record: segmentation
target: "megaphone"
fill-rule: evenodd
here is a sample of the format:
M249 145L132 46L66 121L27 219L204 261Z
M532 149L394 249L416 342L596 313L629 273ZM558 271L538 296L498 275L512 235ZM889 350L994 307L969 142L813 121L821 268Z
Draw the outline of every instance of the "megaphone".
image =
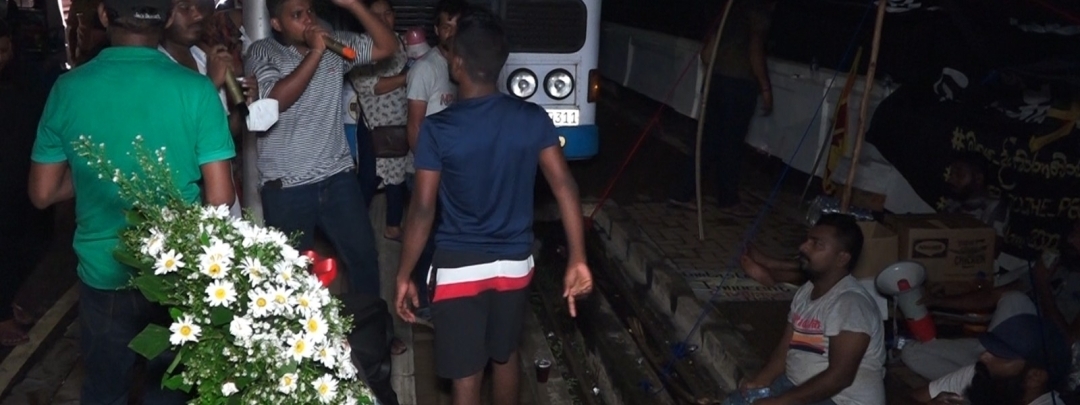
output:
M936 338L936 328L929 312L925 306L919 303L923 295L923 284L926 278L926 270L920 263L909 261L902 261L893 264L884 269L876 278L875 284L879 291L886 295L894 296L909 328L918 341L927 342Z

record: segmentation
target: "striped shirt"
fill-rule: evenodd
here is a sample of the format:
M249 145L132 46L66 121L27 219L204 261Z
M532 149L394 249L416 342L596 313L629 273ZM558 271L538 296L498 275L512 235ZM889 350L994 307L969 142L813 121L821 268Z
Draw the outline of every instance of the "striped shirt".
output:
M324 53L315 73L301 96L288 110L281 112L277 123L262 136L258 138L257 149L258 156L257 165L260 172L260 183L281 179L283 188L314 183L354 167L345 137L341 100L345 74L354 67L371 62L372 41L369 36L346 32L335 32L331 35L357 52L357 60L347 61L330 50ZM275 84L289 75L299 66L304 57L295 47L286 45L271 37L252 43L245 63L247 72L257 79L261 98L267 98Z

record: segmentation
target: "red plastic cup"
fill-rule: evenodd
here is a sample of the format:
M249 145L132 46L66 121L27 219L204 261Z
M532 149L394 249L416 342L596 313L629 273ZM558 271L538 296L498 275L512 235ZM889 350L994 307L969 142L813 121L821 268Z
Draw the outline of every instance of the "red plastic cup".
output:
M552 362L548 360L544 359L539 359L535 360L536 372L537 383L545 383L548 381L552 364Z

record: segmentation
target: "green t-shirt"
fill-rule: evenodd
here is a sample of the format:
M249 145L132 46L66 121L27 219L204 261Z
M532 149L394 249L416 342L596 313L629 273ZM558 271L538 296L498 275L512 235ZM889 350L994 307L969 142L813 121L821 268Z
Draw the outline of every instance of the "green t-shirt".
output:
M174 183L186 200L196 202L201 200L201 165L235 157L235 149L217 91L207 78L174 62L155 48L133 47L112 47L104 50L93 60L61 76L51 90L39 127L31 159L40 164L66 163L70 165L75 192L77 225L73 246L79 260L78 275L88 286L99 289L118 289L128 284L133 270L114 260L112 253L118 245L118 231L126 225L123 211L132 205L120 199L118 186L108 178L99 179L99 173L74 152L74 143L83 135L90 137L95 144L104 144L107 157L124 173L141 173L134 155L132 141L140 134L148 151L165 147L165 159L171 170Z

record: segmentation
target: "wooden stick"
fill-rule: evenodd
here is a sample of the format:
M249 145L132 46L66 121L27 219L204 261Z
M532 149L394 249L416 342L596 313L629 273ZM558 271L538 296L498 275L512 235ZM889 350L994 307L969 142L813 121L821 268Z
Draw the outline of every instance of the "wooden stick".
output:
M704 87L700 108L696 138L695 157L695 184L697 207L697 216L699 236L699 240L705 240L703 218L703 196L701 184L701 151L704 125L713 72L717 55L716 54L728 16L734 0L728 0L725 7L722 17L712 44L706 44L706 46L711 46L710 59L707 65Z
M841 212L848 213L856 170L864 141L868 111L871 95L874 85L874 79L879 51L883 21L886 9L886 1L879 0L872 43L872 47L865 86L861 102L856 141L850 163L849 171L842 196L841 203Z

